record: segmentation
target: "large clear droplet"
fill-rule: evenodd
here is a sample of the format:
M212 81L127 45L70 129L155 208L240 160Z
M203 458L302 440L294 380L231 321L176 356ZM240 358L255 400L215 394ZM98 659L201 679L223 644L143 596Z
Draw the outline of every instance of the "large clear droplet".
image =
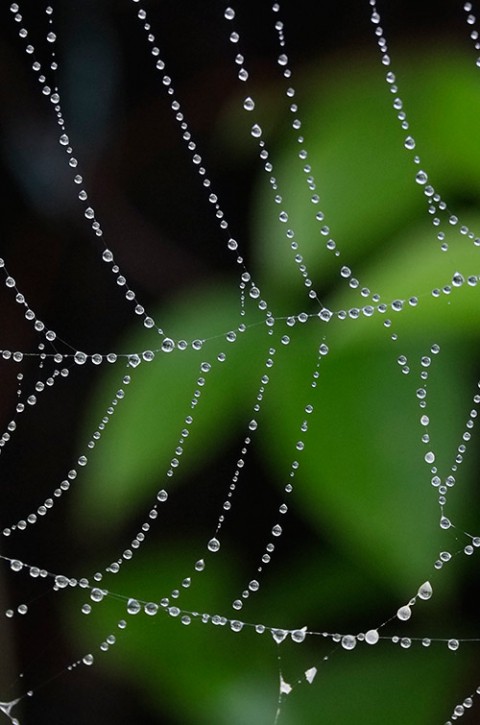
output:
M272 630L271 631L272 637L277 644L279 644L284 641L288 634L287 630L278 629L274 629Z
M405 605L401 607L400 607L397 612L397 617L399 620L406 621L410 618L412 613L411 609L409 605Z
M417 594L419 598L425 600L429 599L432 595L433 594L433 590L431 585L429 581L425 581L419 588Z
M213 552L217 552L220 548L220 543L218 539L214 537L208 543L207 547L209 551Z
M422 170L416 174L416 175L415 179L417 183L421 185L425 185L427 183L428 179L428 175Z
M175 344L173 340L169 338L165 338L162 343L161 347L162 351L167 353L173 351Z
M351 650L355 648L357 641L356 637L352 635L346 635L342 637L341 642L342 647L347 650Z
M130 598L127 603L127 609L128 613L133 615L138 614L141 610L141 606L137 599Z

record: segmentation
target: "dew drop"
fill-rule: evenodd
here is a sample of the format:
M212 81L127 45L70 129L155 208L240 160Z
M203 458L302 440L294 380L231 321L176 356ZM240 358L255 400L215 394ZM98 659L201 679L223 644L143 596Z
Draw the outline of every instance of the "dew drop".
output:
M307 626L303 627L303 628L291 631L290 635L293 642L300 643L304 641L307 633Z
M351 650L355 648L357 641L356 637L352 635L346 635L342 637L341 642L342 647L347 650Z
M132 354L128 356L128 362L130 366L134 368L141 364L141 359L139 355L135 354Z
M428 175L422 170L420 170L416 175L415 179L417 183L421 185L425 185L427 183L428 179Z
M93 601L98 602L102 601L105 595L105 592L101 589L97 588L93 588L90 593L90 597Z
M128 613L133 615L138 614L141 610L142 608L140 604L137 599L129 598L127 604L127 609Z
M402 621L406 621L410 618L412 613L409 605L405 605L401 607L400 607L397 612L397 618Z
M68 587L69 583L69 579L66 577L62 575L57 575L55 578L55 583L56 587L61 589L64 588Z
M245 110L249 111L253 111L255 107L255 103L253 99L249 96L244 99L243 106ZM252 131L253 133L253 128Z
M365 634L365 640L367 644L372 645L376 644L379 640L379 635L378 630L374 629L370 629L372 630L368 630Z
M423 600L427 600L431 598L433 591L432 587L429 581L425 581L419 588L417 594L419 598Z
M167 353L172 352L175 346L175 344L173 340L169 338L165 338L162 342L161 348L163 352Z
M277 629L272 629L271 631L272 637L277 644L279 644L284 641L287 636L288 632L287 630Z
M220 547L220 543L218 539L214 537L208 543L207 547L209 551L214 552L215 552L219 551Z

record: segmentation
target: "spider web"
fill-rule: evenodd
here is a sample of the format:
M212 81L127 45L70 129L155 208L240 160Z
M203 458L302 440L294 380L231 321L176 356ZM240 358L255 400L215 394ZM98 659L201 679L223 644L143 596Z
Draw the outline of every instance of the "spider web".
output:
M51 274L54 257L47 238L41 240L41 255L19 259L6 242L1 264L3 275L2 379L6 412L1 452L6 498L2 547L4 606L0 713L11 723L31 722L32 703L55 690L55 718L72 721L78 704L74 681L88 693L90 672L118 664L122 684L131 669L151 674L145 687L177 690L164 722L317 722L323 702L351 698L357 722L382 722L389 702L392 722L400 700L410 701L397 722L455 721L476 711L475 618L462 607L480 538L475 515L471 444L480 396L474 374L464 363L476 322L478 223L473 210L458 211L434 184L433 158L416 133L375 0L364 6L377 47L379 76L402 157L400 188L407 185L424 219L408 248L408 274L388 278L382 268L402 266L402 244L393 244L395 256L363 274L348 228L331 222L323 204L324 170L313 163L314 134L305 118L289 55L281 5L269 8L275 92L291 138L283 158L272 153L267 99L255 84L239 7L216 8L239 88L233 111L244 119L232 129L257 157L266 227L262 229L269 265L251 259L240 214L234 221L188 119L180 92L162 48L159 14L134 0L126 24L137 22L134 51L146 53L171 115L164 149L173 174L184 173L168 155L174 132L180 136L189 167L211 214L205 229L215 240L214 263L236 273L182 302L157 308L153 289L137 295L134 281L140 255L153 252L149 279L170 282L142 220L131 214L104 227L85 173L96 138L86 119L78 148L61 82L63 54L56 9L12 3L8 13L37 88L34 103L45 146L31 146L29 122L9 130L9 140L23 164L30 196L54 216L59 205L89 228L89 245L75 246L72 267L61 271L59 326L47 321L48 301L41 282ZM212 697L204 697L204 647L209 661L217 659L219 684L226 661L238 659L238 667ZM78 722L121 722L112 702L98 696L88 710L78 709ZM480 48L472 3L464 4L465 31L477 55ZM403 670L398 691L377 692L383 669ZM27 629L28 652L16 678L13 637ZM350 703L337 703L321 711L334 722L352 722ZM99 72L92 42L85 57L87 86ZM94 397L83 429L74 424L86 392ZM265 689L255 689L245 674L256 658ZM273 481L263 487L265 450L274 464ZM379 186L395 208L395 182L388 177ZM330 572L323 562L333 540L340 544ZM356 679L361 693L370 677L373 683L368 705L351 683ZM189 208L186 237L193 235L188 190L178 209ZM322 269L334 271L337 287L331 296ZM176 266L174 245L164 239L161 248ZM369 100L361 96L351 108L360 117ZM96 317L113 321L107 340ZM84 306L70 307L75 287ZM92 111L101 132L109 121ZM214 459L218 445L228 450L223 460ZM450 391L448 383L459 376L463 386ZM358 557L372 559L358 574ZM336 188L340 209L348 197ZM109 199L99 193L101 206L108 212ZM75 640L66 647L64 629ZM362 450L373 447L365 464ZM195 280L195 260L187 274ZM125 327L134 330L117 342ZM185 697L194 703L181 711Z

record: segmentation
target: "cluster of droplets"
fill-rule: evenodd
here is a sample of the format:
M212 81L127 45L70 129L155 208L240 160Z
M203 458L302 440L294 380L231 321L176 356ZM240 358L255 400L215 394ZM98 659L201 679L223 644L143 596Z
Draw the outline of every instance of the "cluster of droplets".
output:
M212 369L212 364L206 360L200 363L200 374L196 381L195 388L190 401L190 409L184 420L184 426L181 431L173 456L170 461L169 467L166 472L166 476L171 479L178 472L184 452L186 443L194 422L194 411L201 399L208 376ZM116 560L112 562L106 567L105 572L116 575L124 562L132 560L135 554L146 540L148 534L151 530L151 524L158 518L159 506L167 502L169 494L165 488L161 488L156 495L156 501L148 513L148 517L141 525L140 529L132 540L130 544ZM222 352L217 355L218 364L224 362L227 358L226 353Z
M474 45L475 50L480 54L480 43L478 30L476 29L477 19L476 15L473 11L473 6L471 2L465 2L463 8L466 14L466 20L467 24L471 29L469 31L469 35ZM477 56L476 63L477 67L480 67L480 56Z
M30 525L34 525L50 511L54 506L55 502L63 496L70 488L73 481L77 478L79 471L87 466L88 462L88 457L87 453L83 453L77 457L76 464L68 472L57 488L55 488L51 496L45 499L37 509L10 526L3 529L3 536L7 537L16 531L24 531ZM114 397L86 446L89 451L93 450L100 439L105 428L116 410L117 405L122 401L125 396L125 390L131 381L131 375L125 375L122 380L123 386L118 389Z
M480 694L480 685L471 695L463 699L462 702L456 705L448 721L446 721L445 725L451 725L462 717L473 707L474 703L474 698Z
M270 564L275 547L275 541L281 537L283 532L283 519L288 511L287 499L292 493L294 489L294 481L300 465L298 458L305 449L305 441L304 437L307 433L309 426L309 419L314 411L314 405L309 401L304 407L304 417L300 426L299 436L295 446L295 457L290 466L287 482L284 487L285 496L278 508L278 517L271 529L272 540L268 542L262 555L255 577L249 581L248 585L242 592L241 596L234 600L232 606L237 611L242 609L245 600L260 589L260 578L266 565ZM320 362L329 352L328 346L323 342L319 348L310 388L314 390L317 386L317 382L320 374L319 370ZM274 352L273 348L270 352Z
M473 397L473 406L470 410L461 435L461 440L456 449L454 460L450 467L448 474L442 477L439 473L437 461L437 455L433 446L429 430L430 422L430 416L428 412L428 380L433 359L440 354L440 346L436 343L431 346L429 354L422 356L420 360L420 385L416 390L416 396L420 410L421 442L427 449L424 455L425 462L429 467L431 475L431 483L437 492L440 511L439 527L445 531L451 528L456 528L452 521L445 513L448 492L456 485L458 468L463 463L468 444L472 438L472 433L478 414L478 407L480 403L480 394L476 393ZM480 538L463 532L471 540L464 548L464 553L468 555L473 554L475 548L480 547ZM435 563L435 569L441 569L445 563L451 560L450 552L443 551ZM405 374L410 374L410 368L406 355L401 355L396 359ZM464 283L461 275L455 275L453 282L453 286L459 286ZM480 381L476 387L480 388Z
M241 269L242 281L241 290L245 289L246 281L250 285L251 291L250 297L256 300L258 308L264 312L267 308L266 302L261 297L259 288L253 281L250 274L246 268L243 257L238 253L239 245L237 239L230 232L229 225L217 194L213 188L212 182L207 173L203 158L195 141L176 94L171 77L167 71L165 61L161 58L160 49L147 17L147 11L143 8L139 8L136 13L146 35L150 52L155 64L156 70L160 73L162 85L169 97L170 106L181 132L182 139L185 144L195 170L207 195L207 199L213 210L220 229L227 239L227 247L235 256L236 263ZM247 79L248 75L245 70L239 77L243 80ZM243 304L244 298L242 293L242 314L244 314ZM132 0L137 5L141 0Z
M376 40L380 52L382 64L387 68L386 81L393 98L392 104L394 111L404 133L404 147L413 154L412 158L414 165L415 182L422 188L433 226L437 231L437 238L440 243L440 249L444 252L448 251L447 233L441 228L443 223L444 227L457 227L459 223L458 216L449 210L446 203L430 182L428 174L423 167L421 159L416 150L416 141L412 134L403 101L400 95L396 75L391 69L391 59L389 55L388 48L376 0L369 0L371 11L370 19L375 31ZM476 246L480 246L480 239L465 225L461 225L460 232L472 240ZM471 7L471 3L467 3L466 6Z
M289 215L284 203L284 199L279 189L279 183L275 174L271 154L266 143L262 126L253 118L250 133L257 143L259 156L273 193L274 202L279 206L278 218L281 223L285 225L285 234L294 255L294 261L303 279L304 286L308 291L308 297L322 306L315 290L304 259L299 250L299 245L296 239L295 234L289 223ZM247 69L244 55L238 51L240 42L240 33L235 29L229 34L229 39L235 50L235 62L238 67L238 78L244 82L248 80L250 74ZM288 56L283 52L285 43L283 35L283 24L280 20L275 26L279 35L280 53L277 58L277 63L286 79L291 78L291 71L288 65ZM256 104L251 95L246 95L243 101L243 108L250 114L254 115ZM294 87L288 87L287 94L291 102L290 107L291 112L296 114L298 107L292 100L295 95ZM235 19L235 10L229 6L224 12L224 17L232 26ZM313 203L318 204L319 198L315 191L315 184L313 177L309 177L309 183L312 194ZM299 152L300 159L307 159L307 153L303 147L304 139L301 135L296 139L302 148ZM292 123L292 127L297 131L301 129L301 120L296 116ZM274 12L278 12L279 7L276 3L273 7Z
M57 37L53 29L53 6L47 6L45 11L48 19L49 29L46 36L51 58L48 68L44 69L41 64L36 58L36 48L30 40L28 29L25 27L18 3L11 3L10 9L16 22L20 25L19 35L25 43L25 51L28 56L33 58L32 69L36 76L44 96L50 100L56 119L58 127L58 143L68 158L68 165L73 175L73 181L76 187L76 194L83 207L83 216L89 223L94 234L102 240L103 246L102 258L104 262L111 265L111 271L115 278L116 283L124 292L125 299L133 304L135 314L142 317L145 328L155 328L155 323L153 318L146 314L144 307L139 303L136 295L129 285L126 278L121 272L120 267L115 262L111 250L106 247L103 241L103 231L87 192L83 176L79 171L79 161L75 155L67 129L61 105L61 98L58 86L54 83L48 82L48 76L51 72L54 82L58 71L58 63L55 50ZM159 335L165 334L161 328L157 328Z
M456 449L455 456L447 474L443 476L439 472L436 452L432 442L429 429L430 425L430 416L428 410L428 380L433 359L440 353L440 346L436 343L431 346L429 354L422 356L420 360L420 385L416 390L416 395L420 411L421 441L427 450L423 457L431 472L431 484L437 493L440 512L439 525L444 532L454 528L458 531L457 526L445 512L449 491L456 485L459 466L463 463L468 444L472 439L472 431L478 416L478 407L480 403L480 393L475 393L473 397L473 405L470 410L461 435L461 440ZM480 537L463 531L463 535L468 539L468 543L463 547L463 553L468 556L473 555L476 549L480 548ZM433 566L437 570L442 569L444 565L451 561L453 557L451 551L442 550ZM411 370L408 359L406 355L401 355L396 359L403 373L410 374ZM456 274L452 282L453 286L460 286L464 281L461 275ZM480 388L480 381L476 387Z

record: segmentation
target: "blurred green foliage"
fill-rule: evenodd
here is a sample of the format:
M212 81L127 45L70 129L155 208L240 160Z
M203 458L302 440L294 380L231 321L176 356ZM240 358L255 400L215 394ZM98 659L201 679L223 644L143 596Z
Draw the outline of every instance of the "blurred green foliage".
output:
M158 488L167 488L173 501L182 492L206 503L191 531L163 529L171 501L162 506L151 542L105 586L129 596L158 601L192 572L194 561L204 556L208 567L179 598L179 607L234 616L230 605L254 575L254 565L244 560L242 548L255 528L248 516L238 538L231 534L227 517L221 552L212 556L206 549L235 467L234 453L221 491L211 487L210 472L223 451L233 450L250 418L270 345L278 347L255 435L256 467L247 455L245 475L254 479L256 488L249 490L251 513L270 499L255 550L261 553L294 457L302 461L288 502L296 519L295 539L275 557L259 593L246 603L239 617L249 622L332 631L362 631L386 621L430 577L435 586L432 602L417 604L412 622L388 625L384 632L429 636L441 623L441 636L456 636L459 617L453 606L467 568L461 559L437 577L432 566L440 550L463 546L438 527L439 508L424 456L415 390L420 385L419 360L438 341L443 353L433 360L428 384L432 442L441 474L449 472L471 403L480 317L477 290L469 286L433 300L430 289L450 283L454 273L479 274L475 247L457 228L451 228L449 253L440 252L421 188L414 183L415 168L392 110L380 67L355 63L311 72L301 82L303 129L321 205L312 206L292 134L276 139L275 168L300 248L325 305L334 310L363 305L364 301L339 278L339 264L349 264L361 281L387 301L418 295L419 307L356 320L310 321L290 328L279 319L270 338L252 301L246 302L245 330L232 345L223 336L242 322L236 280L218 280L159 310L156 316L170 337L206 340L201 351L165 353L131 371L132 381L89 461L73 510L81 534L90 536L102 561L151 506ZM113 652L98 659L142 691L154 710L173 714L180 723L228 725L273 722L278 694L277 648L268 633L258 637L249 628L236 635L224 628L194 623L186 627L161 614L154 618L138 614ZM279 647L285 679L293 684L309 666L319 667L313 685L301 684L284 700L280 725L307 723L421 725L445 720L468 686L461 682L470 661L464 650L453 656L443 644L404 650L390 642L346 652L329 640L310 636L302 646L287 642ZM429 178L474 230L480 228L480 214L470 203L480 187L479 92L472 61L449 49L448 54L430 53L406 60L397 78ZM275 316L303 312L306 296L265 178L260 176L252 211L254 275ZM94 647L124 612L123 605L106 599L95 611L89 626L74 627L79 605L72 605L69 628ZM472 522L472 454L462 465L449 513L466 526ZM170 480L166 475L204 361L211 363L178 469ZM87 435L96 426L123 377L115 365L105 374L86 423ZM321 207L342 255L339 259L326 251L314 213ZM127 352L159 346L151 332L135 330L123 344ZM303 453L294 450L307 402L316 404ZM331 352L322 362L317 390L310 388L319 345L325 341ZM402 376L396 357L407 353L413 369ZM225 363L215 360L220 349L229 352ZM382 324L389 314L394 319L391 331ZM287 347L278 342L287 333L292 340ZM266 488L268 496L256 498L255 490ZM400 337L395 344L389 338L393 329Z

